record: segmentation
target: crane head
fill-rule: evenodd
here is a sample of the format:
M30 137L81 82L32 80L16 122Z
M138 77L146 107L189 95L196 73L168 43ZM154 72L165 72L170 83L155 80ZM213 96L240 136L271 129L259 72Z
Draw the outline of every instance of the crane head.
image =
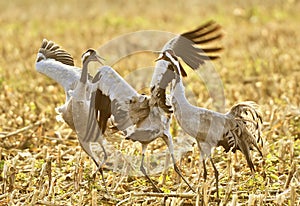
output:
M92 49L88 49L87 51L82 54L82 63L85 64L91 61L95 61L98 62L103 65L102 59L103 61L104 59L97 54L96 50Z
M175 53L172 49L165 49L167 50L163 51L155 61L164 60L170 63L171 67L167 67L170 68L175 72L175 73L180 75L186 78L187 74L183 68L178 58Z

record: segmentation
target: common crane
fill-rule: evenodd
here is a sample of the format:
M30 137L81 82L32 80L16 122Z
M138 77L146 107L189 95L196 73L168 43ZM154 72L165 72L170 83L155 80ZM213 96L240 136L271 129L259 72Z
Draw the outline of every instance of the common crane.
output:
M80 143L83 148L93 159L101 172L101 166L106 161L105 148L100 144L104 153L104 159L101 163L93 151L93 143L96 142L100 143L103 139L102 135L105 131L108 118L112 116L117 129L125 132L127 139L131 139L142 143L142 155L141 170L146 177L157 191L160 191L147 174L143 166L144 154L148 143L161 136L167 144L173 161L175 171L179 174L191 189L192 188L181 174L181 173L175 162L173 147L172 138L169 132L170 120L170 106L166 104L166 98L164 92L165 88L158 84L161 77L161 69L165 69L164 65L157 63L151 85L151 97L140 95L115 72L111 67L107 66L101 67L91 83L91 78L88 74L86 85L79 79L85 78L87 72L82 76L81 69L74 66L74 62L72 56L53 42L44 40L39 50L36 63L36 70L42 73L53 79L63 86L66 94L66 103L56 109L68 125L77 133ZM190 32L187 32L172 39L163 48L172 48L187 64L193 68L197 67L210 57L212 59L217 58L213 53L217 53L222 48L213 47L202 50L194 46L205 44L221 38L220 30L220 26L214 22L210 22ZM86 100L83 100L84 109L75 112L73 106L80 102L74 103L76 90L86 88ZM78 124L78 114L86 116L87 110L89 110L88 131L83 131L84 126ZM91 56L92 52L86 54ZM84 99L84 94L80 98ZM85 134L84 138L81 134ZM118 86L120 82L121 87Z
M64 105L60 106L55 109L61 116L64 121L74 130L75 130L73 119L72 109L71 104L71 97L70 93L74 90L76 82L78 82L80 78L81 72L81 68L75 67L73 57L69 53L62 49L58 45L51 41L44 39L40 48L38 52L35 66L37 71L49 77L61 85L64 89L66 95L66 99Z
M168 69L160 80L165 84L171 83L171 103L173 107L175 117L183 131L196 139L198 147L200 151L204 172L204 181L207 177L207 173L204 159L209 158L213 167L216 180L217 199L219 198L218 187L218 171L211 157L211 149L217 146L223 146L227 153L230 149L234 152L238 149L243 153L252 172L255 170L250 154L250 149L256 148L262 157L262 153L257 144L260 140L262 145L261 132L262 117L260 113L257 109L258 105L253 102L242 102L235 105L225 114L220 113L203 108L195 106L189 103L185 96L185 89L182 81L182 77L185 73L183 68L173 50L167 48L159 57L156 61L163 61L168 63Z
M82 69L74 67L74 62L72 56L53 42L44 39L38 53L36 64L37 71L47 75L62 85L66 94L66 103L55 109L63 119L76 133L80 144L83 149L93 160L98 167L104 183L106 191L107 191L102 169L100 161L97 155L95 155L88 142L83 141L87 125L90 100L90 85L88 79L91 79L87 72L88 63L92 61L96 61L102 64L101 59L103 59L91 50L87 50L82 56ZM99 139L98 142L101 148L103 148L103 139Z

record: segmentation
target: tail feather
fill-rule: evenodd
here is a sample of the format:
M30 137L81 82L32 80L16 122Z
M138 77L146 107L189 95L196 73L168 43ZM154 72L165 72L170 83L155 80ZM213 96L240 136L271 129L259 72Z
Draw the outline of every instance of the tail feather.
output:
M229 112L230 115L234 116L234 117L237 121L241 121L245 125L247 129L256 139L257 143L260 143L262 147L263 145L263 140L261 136L261 126L263 122L261 113L258 106L255 102L249 101L245 102L242 102L237 104L233 106Z
M141 122L148 116L150 112L149 101L149 97L146 96L146 95L142 95L138 97L134 97L130 100L129 109L129 116L133 123L138 125Z
M228 142L224 141L219 143L224 147L227 152L228 148L232 148L232 151L240 150L244 155L251 170L251 171L255 171L253 163L250 154L250 150L254 148L259 152L262 157L262 153L259 146L258 147L258 142L261 142L261 146L263 146L261 135L261 130L262 118L259 110L257 105L253 102L243 102L241 103L235 104L227 114L231 117L228 123L228 131L225 133L224 138Z
M246 139L241 138L237 138L237 144L241 151L244 155L246 159L247 163L251 170L251 171L255 171L254 165L251 158L250 153L249 146L245 140Z

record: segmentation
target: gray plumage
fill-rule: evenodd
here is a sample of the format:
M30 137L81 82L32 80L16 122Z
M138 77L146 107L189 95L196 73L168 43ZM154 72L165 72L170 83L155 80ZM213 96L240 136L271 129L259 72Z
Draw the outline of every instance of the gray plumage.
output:
M177 57L178 57L192 69L194 70L199 68L202 65L208 60L214 60L219 58L219 54L223 48L212 43L220 40L223 36L220 25L213 21L209 21L192 31L181 34L167 42L162 49L161 52L171 49ZM151 90L151 94L160 97L156 103L167 112L171 112L171 105L166 105L165 100L166 98L165 91L167 84L161 80L167 70L169 65L168 61L160 60L162 61L157 61L150 85ZM181 73L183 77L186 76L186 72L180 64Z
M180 63L172 50L168 49L160 55L160 59L169 63L168 69L173 73L163 76L162 81L172 82L171 91L171 101L176 119L182 129L188 134L196 139L201 155L201 159L203 162L205 180L207 174L204 159L209 158L214 168L217 188L217 198L218 196L218 172L211 158L211 152L214 147L219 146L223 146L226 152L231 149L234 153L238 149L243 153L252 172L255 170L250 153L250 149L256 148L261 155L262 154L256 141L262 141L260 134L262 121L261 115L257 109L259 107L253 102L243 102L235 105L225 114L220 113L203 108L197 107L189 103L185 96L185 91L181 75Z
M138 141L142 143L142 157L141 170L157 191L160 191L148 176L143 166L144 155L147 145L161 136L168 146L174 165L174 169L183 179L188 185L192 190L192 188L181 174L175 162L172 137L169 131L170 123L170 106L166 102L165 89L159 85L162 74L167 70L161 62L157 62L152 80L151 87L151 96L140 95L119 75L109 66L101 67L93 79L88 75L87 66L88 60L83 66L82 74L80 68L74 67L74 62L72 56L51 41L44 40L38 54L36 65L37 71L42 73L53 79L63 86L66 94L66 103L56 109L65 121L77 134L80 143L85 152L91 157L97 165L102 175L102 167L107 157L105 149L103 145L104 140L103 136L107 127L107 122L110 117L115 126L114 129L122 131L126 134L126 138L134 141ZM215 33L219 33L219 26L213 22L209 22L193 31L182 34L170 40L164 47L174 49L183 60L194 69L205 62L208 58L202 51L208 52L207 55L213 59L218 57L213 55L222 49L217 47L202 49L197 48L196 46L219 39L221 35ZM99 145L104 153L104 159L100 160L95 151L95 143ZM87 57L93 53L85 53Z
M83 149L94 161L103 177L102 165L105 163L107 157L103 142L105 140L103 136L107 126L107 121L113 113L112 118L116 129L126 132L128 139L142 142L144 154L146 147L143 145L146 145L158 137L163 136L172 145L171 135L169 133L169 118L166 118L164 112L159 111L159 108L153 109L150 114L149 97L139 94L118 74L109 66L101 67L92 81L88 74L87 67L88 62L84 63L82 69L69 65L63 64L60 58L54 57L55 49L62 51L62 49L51 41L43 40L42 47L39 51L36 63L37 70L58 82L64 88L66 95L66 100L65 104L55 109L62 117L65 122L76 132L79 142ZM104 153L104 159L100 160L96 152L101 148ZM47 45L56 45L53 53L46 50L53 48ZM148 179L153 183L146 173L142 166L141 169ZM65 56L72 56L64 51ZM141 136L141 134L150 134L147 136ZM140 140L146 137L147 141ZM98 143L98 148L94 146ZM161 192L157 187L156 189Z
M133 141L139 141L142 145L142 161L140 169L148 180L149 180L157 192L162 192L156 186L147 174L143 166L144 156L148 144L154 140L160 137L167 143L171 152L173 153L173 148L172 138L169 132L170 117L163 112L163 110L156 106L149 104L149 97L147 96L138 94L117 72L110 67L104 66L99 69L92 82L92 90L90 106L87 132L84 138L84 142L94 142L102 139L107 126L108 119L111 118L115 129L122 131L126 134L126 139L130 139ZM179 172L176 165L176 171Z
M78 80L80 79L81 72L80 68L74 66L74 62L72 57L69 53L62 49L58 45L51 41L44 39L40 48L38 52L35 66L37 71L49 77L61 85L64 89L66 95L66 99L65 104L56 108L56 110L66 123L74 130L75 128L73 120L73 116L71 104L71 96L70 94L74 89Z
M143 165L145 152L148 144L156 139L161 137L167 144L171 155L175 170L183 179L192 190L192 188L182 175L176 164L174 153L172 138L169 130L171 121L170 114L172 112L166 102L165 90L160 83L161 74L167 70L161 62L158 62L155 68L151 86L151 96L147 97L139 94L129 85L110 67L103 67L99 69L93 80L94 88L91 96L90 115L88 125L91 125L86 133L85 141L88 142L94 140L103 135L106 129L107 120L112 116L115 124L115 128L122 131L126 134L126 139L130 139L134 141L139 141L142 145L142 160L140 169L148 180L149 180L156 191L161 192L155 185L146 172ZM222 49L219 47L210 47L203 50L194 46L203 44L203 42L208 43L221 38L219 34L220 27L213 22L209 22L193 31L185 33L174 38L167 43L163 48L171 48L178 53L182 60L195 69L209 59L206 55L214 59L218 57L217 55L204 54L204 51L216 53ZM97 125L101 130L95 133ZM96 119L98 124L95 123Z

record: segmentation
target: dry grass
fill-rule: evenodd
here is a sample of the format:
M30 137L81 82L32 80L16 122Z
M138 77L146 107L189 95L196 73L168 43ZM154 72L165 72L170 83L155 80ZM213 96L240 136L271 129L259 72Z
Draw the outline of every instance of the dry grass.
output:
M221 173L220 190L222 203L232 205L300 205L300 172L299 167L300 145L300 39L299 34L300 28L299 1L268 1L264 3L246 1L238 3L226 0L207 3L192 0L187 3L173 3L173 1L154 1L147 3L140 1L133 3L119 1L109 4L104 2L88 1L19 1L0 1L0 92L0 172L0 205L136 205L155 205L163 203L163 197L150 193L152 189L142 176L129 176L107 170L105 174L111 195L106 195L100 178L92 179L91 174L95 167L91 160L82 152L74 133L55 120L54 108L64 102L64 94L62 88L46 77L36 72L34 65L36 54L43 38L48 38L60 44L73 55L78 66L81 53L90 47L96 48L114 37L130 32L146 29L164 30L177 33L193 28L208 19L214 19L222 25L227 35L224 40L225 50L221 60L215 63L216 69L220 75L224 85L227 107L239 101L252 100L261 104L264 118L265 157L262 161L254 152L254 160L257 171L253 176L241 155L223 154L221 150L215 150L214 156L217 167ZM167 194L172 193L166 200L166 205L195 205L201 196L186 192L187 186L181 182L171 168L163 175L166 179L162 185L163 176L152 176ZM194 186L198 185L208 193L204 198L210 205L216 205L214 179L212 174L207 183L198 175L201 171L199 164L199 152L195 147L184 156L180 162L183 173ZM198 104L213 108L203 84L193 86L194 82L187 79L198 99ZM140 150L139 144L134 144L123 141L120 137L114 136L123 152L134 154L139 158ZM163 150L159 141L149 147L149 153ZM127 68L132 69L139 65L140 60L132 58ZM186 138L175 124L173 131L178 139ZM213 173L209 166L209 174Z

